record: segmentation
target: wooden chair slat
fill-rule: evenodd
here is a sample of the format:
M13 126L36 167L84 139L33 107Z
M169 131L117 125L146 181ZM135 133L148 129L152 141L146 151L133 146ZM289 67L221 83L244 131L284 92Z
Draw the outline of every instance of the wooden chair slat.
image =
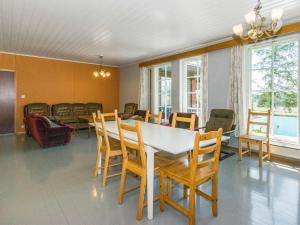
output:
M162 112L160 112L157 114L153 114L148 111L146 113L145 122L149 122L149 119L152 118L157 118L157 124L160 125L161 123L162 116Z
M177 116L177 113L173 113L172 123L172 127L174 127L175 129L177 122L181 122L190 123L190 127L189 128L190 130L194 130L195 128L195 122L196 118L195 114L192 114L190 118L185 117L181 117Z

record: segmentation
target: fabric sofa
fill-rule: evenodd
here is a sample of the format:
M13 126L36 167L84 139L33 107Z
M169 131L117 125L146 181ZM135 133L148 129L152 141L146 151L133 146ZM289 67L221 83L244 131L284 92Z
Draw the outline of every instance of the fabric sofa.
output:
M88 128L88 120L78 120L78 116L84 116L88 117L92 115L93 112L97 112L98 109L103 113L103 108L101 103L90 102L88 103L61 103L52 105L51 110L49 105L45 103L34 103L28 104L24 106L24 121L26 132L30 137L30 130L28 129L27 118L29 116L32 114L46 116L51 120L55 122L58 122L62 124L68 124L74 127L79 128Z
M103 108L101 103L94 103L90 102L92 103L85 103L87 104L79 103L74 103L72 104L68 103L64 103L56 104L52 105L52 115L60 121L61 123L68 124L77 128L86 128L88 127L88 123L84 120L78 120L78 117L83 116L91 116L93 112L97 112L97 110L99 110L103 113Z
M45 148L69 143L71 140L72 134L74 129L71 126L55 123L50 120L45 116L44 116L32 114L26 118L27 120L28 128L30 131L31 136L32 136L37 143L43 148Z

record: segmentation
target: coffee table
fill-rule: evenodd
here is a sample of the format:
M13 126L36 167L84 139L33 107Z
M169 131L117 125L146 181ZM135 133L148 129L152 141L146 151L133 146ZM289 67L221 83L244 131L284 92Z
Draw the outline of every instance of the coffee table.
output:
M90 123L91 123L95 122L93 121L93 117L90 115L82 115L84 116L79 116L78 119L78 123L86 123L88 126L88 138L90 138L91 131L91 127Z

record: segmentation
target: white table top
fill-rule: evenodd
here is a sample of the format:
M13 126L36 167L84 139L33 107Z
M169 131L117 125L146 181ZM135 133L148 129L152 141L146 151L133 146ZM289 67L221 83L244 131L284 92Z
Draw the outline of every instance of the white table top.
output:
M165 151L174 154L178 154L192 150L194 145L194 140L196 131L192 131L185 129L178 128L174 128L166 126L143 122L141 122L141 127L144 144L155 149ZM116 137L119 135L116 121L107 121L106 124L106 128L108 133L112 134ZM133 141L137 141L137 138L135 134L131 132L125 132L124 134L125 138ZM199 143L201 147L207 146L215 143L215 140L210 140L208 141L203 141ZM124 123L133 124L137 121L134 120L123 120ZM230 138L226 136L222 136L222 141L228 140ZM94 125L92 122L90 125ZM98 125L101 127L101 124Z

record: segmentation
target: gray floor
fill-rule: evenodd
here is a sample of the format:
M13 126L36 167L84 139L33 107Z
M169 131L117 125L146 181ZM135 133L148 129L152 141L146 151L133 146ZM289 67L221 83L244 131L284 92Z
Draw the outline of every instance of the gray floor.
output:
M92 169L94 165L96 141L94 134L88 140L86 130L75 134L71 144L47 149L40 149L35 142L24 136L6 136L0 137L0 225L63 225L67 224L74 225L127 225L140 224L175 225L188 224L187 219L175 210L167 206L165 213L160 212L158 202L154 206L154 221L148 221L145 208L143 221L139 223L135 220L137 201L137 192L126 195L123 206L117 205L117 196L119 183L118 179L109 180L106 189L102 189L100 185L100 178L92 177ZM267 225L293 225L300 224L300 173L298 169L274 163L266 163L261 171L255 158L250 160L246 158L239 163L234 156L220 162L219 189L219 216L215 218L211 216L210 204L201 198L197 198L197 224L222 225L244 224ZM177 189L174 195L178 200L182 195L181 189ZM138 183L136 179L131 177L128 183ZM209 184L202 189L209 190Z

